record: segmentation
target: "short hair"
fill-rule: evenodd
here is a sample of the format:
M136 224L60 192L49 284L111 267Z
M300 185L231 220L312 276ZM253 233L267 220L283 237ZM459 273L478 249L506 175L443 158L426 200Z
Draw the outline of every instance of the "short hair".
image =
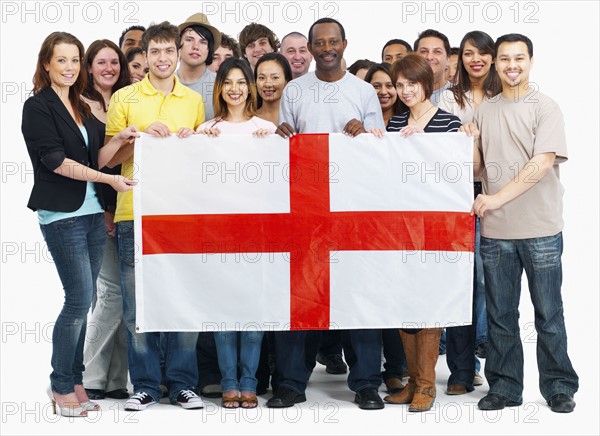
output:
M494 45L494 40L487 33L480 31L471 31L466 34L461 41L458 56L457 70L456 74L457 82L451 89L455 100L461 109L465 107L467 102L466 93L470 91L472 86L471 81L462 60L462 56L467 42L474 46L483 53L491 55L493 63L496 56L496 49ZM484 95L489 98L493 97L500 93L502 89L501 83L492 63L488 74L484 81L483 87Z
M232 57L227 59L220 65L216 75L213 91L213 102L215 117L216 120L224 119L229 113L227 105L222 96L222 91L224 87L224 83L229 73L235 69L240 69L245 77L248 88L248 96L245 103L244 112L246 116L251 117L256 114L257 106L257 91L254 76L248 63L242 59Z
M459 48L457 47L452 47L450 51L450 55L458 55L459 53Z
M526 36L522 34L513 33L509 34L503 35L496 40L495 45L495 50L497 54L500 44L507 42L522 42L526 44L528 50L529 58L533 57L533 44L531 40Z
M82 69L85 68L85 73L91 67L94 60L100 51L104 48L110 48L117 54L119 62L120 70L118 78L115 84L112 88L111 94L131 83L131 79L129 71L127 58L115 43L107 39L100 39L92 42L85 53L83 61ZM101 104L104 111L107 110L104 99L100 92L95 87L93 77L90 73L88 78L87 85L82 94L84 96L89 99L97 102Z
M129 27L124 30L119 38L119 41L118 46L121 47L123 43L126 33L132 30L139 30L145 33L146 29L144 26L138 25L134 25Z
M414 44L414 51L417 52L419 43L423 38L430 37L434 37L440 39L443 43L447 58L450 56L451 48L449 41L446 35L436 30L428 29L420 33Z
M284 78L287 84L289 82L293 79L291 68L288 61L282 54L273 52L264 55L258 60L255 66L254 73L254 77L257 82L258 78L258 72L259 66L263 63L270 61L273 61L280 65L284 74ZM262 98L258 92L257 94L257 108L260 108L262 105Z
M232 37L231 36L224 33L221 33L221 42L220 46L227 48L229 48L233 53L233 57L240 58L241 58L241 51L239 43Z
M373 61L366 59L361 59L357 60L347 68L347 71L354 75L356 75L359 70L364 69L369 69L374 63Z
M306 36L299 32L295 31L293 31L284 36L281 40L281 47L286 39L286 38L291 37L295 37L307 39Z
M238 38L242 55L244 54L247 46L258 39L266 37L273 51L277 51L280 46L280 42L275 33L267 27L261 24L255 23L251 23L244 27L238 36Z
M142 47L145 52L147 52L150 41L163 42L174 41L177 49L180 47L180 32L178 27L167 21L164 21L158 24L151 24L142 36Z
M406 48L408 52L413 52L413 48L411 47L409 43L401 39L392 39L385 43L385 44L382 49L381 56L382 60L383 59L385 50L388 46L397 44L402 45Z
M421 56L415 53L405 55L402 59L395 62L392 67L392 80L394 84L397 82L399 76L401 75L410 81L419 83L422 87L426 99L432 96L434 78L432 69L425 59Z
M140 54L144 55L144 50L140 47L132 47L127 51L125 55L128 63L133 61L136 55Z
M312 35L313 29L316 25L321 24L325 24L329 23L333 24L337 24L340 30L342 40L346 39L345 29L344 28L340 22L334 19L329 17L325 17L318 20L313 23L309 29L308 36L308 42L312 44L313 39Z
M208 42L208 54L205 63L206 65L210 65L213 61L214 49L214 38L212 32L207 28L201 25L197 24L193 24L184 28L180 36L182 37L185 32L189 29L191 29ZM182 44L182 42L179 43ZM180 48L180 46L177 47Z

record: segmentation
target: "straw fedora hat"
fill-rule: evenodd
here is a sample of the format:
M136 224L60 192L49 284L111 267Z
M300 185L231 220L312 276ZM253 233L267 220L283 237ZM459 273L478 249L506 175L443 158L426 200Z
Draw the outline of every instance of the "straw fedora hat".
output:
M193 25L196 25L204 27L210 31L213 37L214 43L213 47L213 51L219 48L221 41L221 32L210 24L207 16L203 13L197 13L188 17L186 21L178 26L181 33L187 28Z

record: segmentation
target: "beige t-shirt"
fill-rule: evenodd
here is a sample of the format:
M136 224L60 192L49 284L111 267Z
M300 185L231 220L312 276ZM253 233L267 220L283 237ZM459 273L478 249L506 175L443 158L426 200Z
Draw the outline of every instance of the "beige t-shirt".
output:
M551 98L535 92L517 101L502 97L483 102L475 111L475 121L481 133L479 144L486 170L482 175L483 193L494 194L516 177L530 159L535 155L548 152L557 153L554 167L533 187L497 210L487 211L481 222L481 235L488 238L499 239L524 239L551 236L563 230L562 207L563 188L559 178L559 164L567 160L567 151L563 117L559 107Z

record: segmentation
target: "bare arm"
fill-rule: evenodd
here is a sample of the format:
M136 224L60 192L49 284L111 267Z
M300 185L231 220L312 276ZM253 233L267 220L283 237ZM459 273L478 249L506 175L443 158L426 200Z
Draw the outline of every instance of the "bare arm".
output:
M478 195L472 207L471 213L483 217L486 211L499 209L505 204L526 192L538 183L548 172L552 167L555 160L556 154L552 152L538 154L529 160L515 178L496 193L492 195L486 195L482 194Z
M136 184L131 180L118 175L112 175L100 172L77 162L69 158L65 158L61 165L54 170L55 173L72 179L83 181L108 184L118 192L130 190Z

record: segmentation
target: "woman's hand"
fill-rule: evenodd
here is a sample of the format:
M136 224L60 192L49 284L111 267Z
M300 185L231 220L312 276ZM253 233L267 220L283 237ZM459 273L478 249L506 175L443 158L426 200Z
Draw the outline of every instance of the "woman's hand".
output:
M258 129L252 133L254 137L264 137L272 133L267 129Z
M408 125L400 130L400 134L404 137L407 137L412 135L416 133L424 133L423 129L415 125Z
M469 136L473 137L474 141L478 139L480 135L480 131L479 131L474 123L470 122L465 124L464 124L459 128L459 132L463 132L467 134Z
M196 133L205 135L211 137L219 137L221 132L219 128L215 127L214 128L210 128L200 129L196 130Z
M164 137L168 137L171 133L169 129L169 128L164 124L160 122L156 121L151 124L148 127L144 132L149 134L153 136Z
M386 131L384 129L374 128L367 132L368 133L372 134L377 137L382 138L384 135Z
M137 183L137 181L132 180L119 175L114 175L111 178L110 186L118 192L125 192L131 190Z
M194 134L194 130L190 128L184 127L182 127L177 131L176 136L180 138L185 138L190 136Z
M132 144L135 140L135 139L140 137L139 131L134 125L127 127L115 135L115 139L119 142L121 146L128 144Z

